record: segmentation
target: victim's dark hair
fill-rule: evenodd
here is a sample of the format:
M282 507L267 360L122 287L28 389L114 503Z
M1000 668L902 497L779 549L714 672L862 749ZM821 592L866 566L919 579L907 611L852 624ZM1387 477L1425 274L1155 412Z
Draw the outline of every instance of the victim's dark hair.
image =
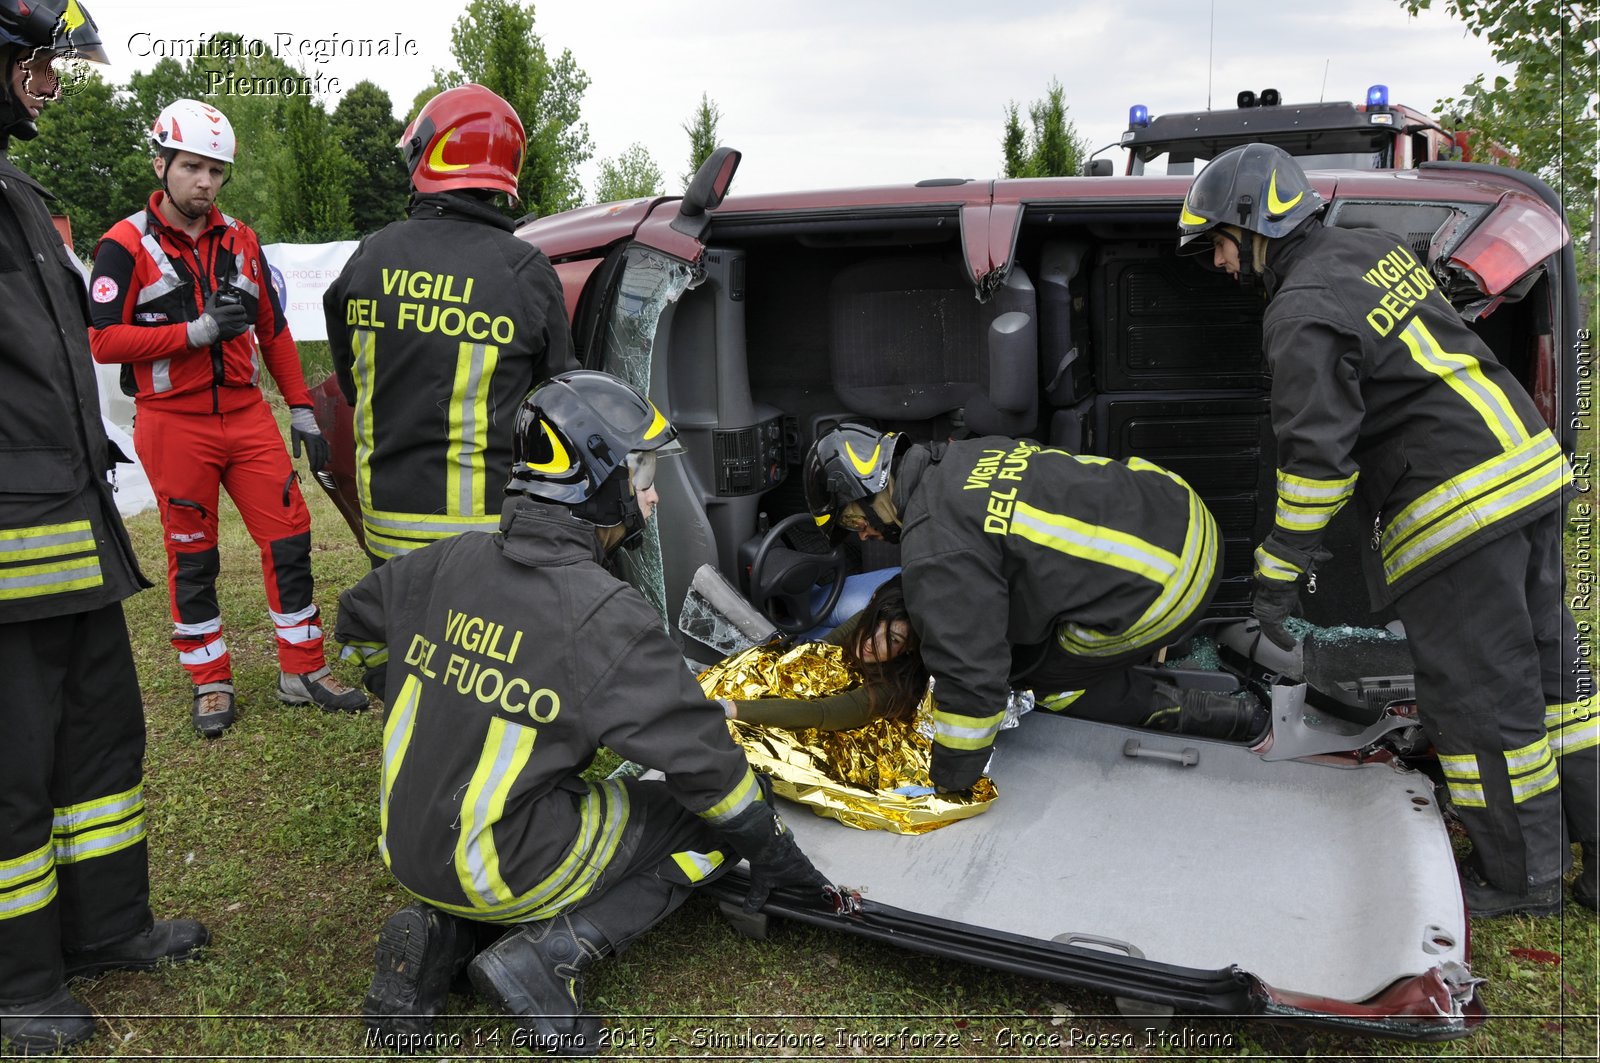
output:
M861 615L857 628L846 641L842 651L846 661L862 675L874 716L899 721L909 720L913 717L926 691L929 674L923 663L915 630L911 625L904 597L900 575L895 575L878 586ZM860 651L881 625L888 625L897 620L905 621L908 633L905 648L899 655L883 662L864 662Z

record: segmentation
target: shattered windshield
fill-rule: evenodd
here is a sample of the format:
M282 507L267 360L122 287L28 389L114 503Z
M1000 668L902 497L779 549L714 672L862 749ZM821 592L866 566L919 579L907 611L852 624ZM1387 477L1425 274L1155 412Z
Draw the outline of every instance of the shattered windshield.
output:
M694 274L690 265L642 246L630 247L604 331L602 369L629 382L643 392L649 393L654 339L662 312L689 287ZM655 520L647 523L643 540L636 549L624 552L624 564L629 579L664 619L667 615L661 549ZM670 444L667 451L677 448L677 444Z

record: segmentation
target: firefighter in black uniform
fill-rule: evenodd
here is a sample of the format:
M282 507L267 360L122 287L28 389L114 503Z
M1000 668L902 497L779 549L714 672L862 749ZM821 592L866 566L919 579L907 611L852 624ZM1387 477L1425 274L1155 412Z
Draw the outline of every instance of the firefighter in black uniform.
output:
M208 939L206 929L192 920L154 921L148 906L147 850L142 775L145 736L141 697L120 601L149 584L140 572L105 478L115 459L101 420L82 277L51 221L44 189L0 156L0 360L7 384L0 392L0 673L6 677L6 695L0 699L0 970L0 1051L55 1052L94 1035L93 1014L66 988L66 978L192 958ZM51 61L59 54L106 62L95 25L77 0L0 0L0 148L37 135L34 118L59 89Z
M1563 839L1563 807L1572 839L1582 843L1583 866L1574 897L1592 909L1596 906L1597 781L1599 733L1592 677L1579 654L1574 622L1565 604L1559 521L1571 467L1523 388L1451 306L1425 264L1388 232L1325 227L1318 217L1325 205L1292 157L1276 147L1254 143L1218 155L1194 181L1182 210L1180 242L1243 281L1259 277L1270 300L1264 317L1264 342L1273 375L1271 404L1278 456L1275 526L1256 552L1254 610L1266 635L1287 648L1294 643L1284 628L1334 513L1352 496L1373 533L1363 556L1374 608L1394 603L1415 658L1418 707L1474 853L1463 869L1466 900L1472 915L1549 914L1561 910L1560 877L1571 852Z
M484 86L469 84L444 91L427 102L400 142L414 191L407 218L366 237L323 298L333 365L344 396L353 406L358 490L365 545L374 565L439 539L467 530L494 531L499 523L500 478L512 459L511 427L518 404L535 383L558 372L576 368L563 292L552 265L539 249L511 235L514 225L491 202L498 192L515 198L526 143L521 122L509 104Z
M610 552L638 541L655 502L654 452L676 435L657 409L632 387L606 374L578 371L550 379L527 396L515 419L516 455L499 533L452 537L378 567L342 597L336 636L371 669L389 699L384 744L380 852L401 884L421 901L390 917L379 938L375 976L363 1009L369 1026L395 1041L425 1033L443 1006L451 977L471 958L474 922L517 927L471 961L470 981L485 998L525 1021L541 1051L588 1055L598 1050L598 1020L581 1014L582 975L594 960L619 951L744 855L752 864L751 908L759 907L774 885L825 885L784 826L727 730L721 707L705 698L644 597L601 567ZM579 776L601 746L666 774L665 782L586 781Z
M1178 688L1131 669L1163 647L1181 641L1203 616L1219 581L1220 541L1213 516L1181 477L1140 458L1122 462L1070 453L998 436L927 446L911 443L903 436L847 423L820 436L806 456L804 478L808 507L821 528L900 542L905 600L928 669L936 679L931 779L946 790L966 789L982 775L1012 687L1030 688L1040 695L1039 706L1076 716L1231 740L1255 741L1269 723L1267 709L1256 700Z

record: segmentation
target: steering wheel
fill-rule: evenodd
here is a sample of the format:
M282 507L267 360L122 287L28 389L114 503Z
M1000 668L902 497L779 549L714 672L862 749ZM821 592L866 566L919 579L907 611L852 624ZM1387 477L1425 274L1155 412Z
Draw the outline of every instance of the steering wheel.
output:
M783 519L771 527L759 545L750 568L751 597L756 607L786 634L795 635L815 627L834 610L843 592L845 576L851 560L842 542L824 554L795 550L781 544L788 530L813 521L809 513L797 513ZM831 573L832 579L825 601L813 609L812 588Z

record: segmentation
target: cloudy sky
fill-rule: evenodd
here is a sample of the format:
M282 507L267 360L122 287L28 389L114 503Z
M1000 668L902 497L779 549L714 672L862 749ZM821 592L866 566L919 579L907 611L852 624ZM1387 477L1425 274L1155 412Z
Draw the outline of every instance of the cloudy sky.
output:
M1005 106L1042 97L1053 77L1065 87L1070 119L1094 148L1116 141L1135 102L1155 112L1231 106L1238 90L1277 87L1286 103L1362 98L1369 84L1387 83L1393 100L1428 110L1480 73L1497 72L1486 45L1438 9L1411 19L1398 0L1281 0L1271 5L1252 0L990 0L986 5L946 0L771 0L725 4L664 3L659 0L543 0L536 4L537 31L553 56L567 49L591 80L582 108L597 155L580 171L591 194L600 158L617 156L636 141L648 149L676 193L689 149L683 127L705 91L721 110L720 139L745 153L734 190L748 192L997 175ZM436 68L453 66L448 29L465 4L207 0L126 4L90 0L118 80L219 30L307 51L396 38L416 53L409 57L299 59L307 72L340 79L344 89L366 77L387 90L402 113Z

